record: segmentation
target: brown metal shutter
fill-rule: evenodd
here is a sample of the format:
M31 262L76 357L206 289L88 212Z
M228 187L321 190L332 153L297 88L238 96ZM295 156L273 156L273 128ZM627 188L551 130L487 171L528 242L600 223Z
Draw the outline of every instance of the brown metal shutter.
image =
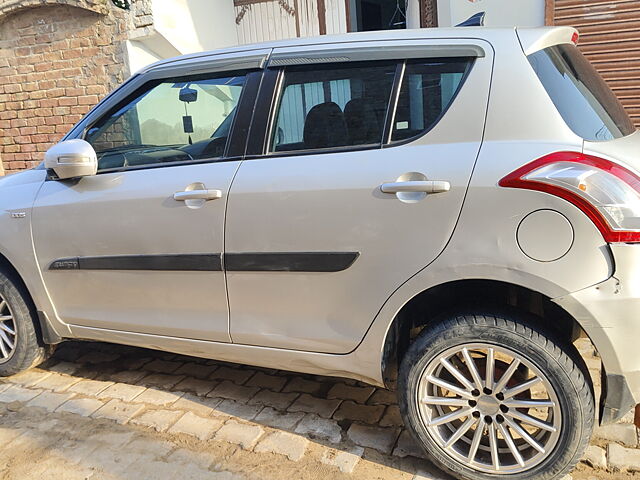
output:
M616 93L631 116L636 126L640 126L640 0L611 0L607 1L595 0L555 0L553 8L553 24L561 26L571 26L577 28L580 33L579 47L601 74Z

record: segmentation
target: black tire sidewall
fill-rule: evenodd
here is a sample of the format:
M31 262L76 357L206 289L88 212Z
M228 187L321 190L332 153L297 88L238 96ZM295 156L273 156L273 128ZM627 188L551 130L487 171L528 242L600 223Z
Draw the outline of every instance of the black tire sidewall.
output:
M37 334L34 323L35 313L28 303L28 298L20 289L12 278L0 272L0 295L8 304L12 314L17 335L16 346L15 351L8 361L0 363L0 376L8 376L13 375L31 367L40 355L43 349L39 343Z
M399 378L399 396L401 412L409 430L419 444L437 464L460 478L475 479L516 478L520 480L556 478L560 474L570 469L579 459L591 434L593 422L593 399L585 405L584 384L588 382L578 365L568 368L566 361L574 362L566 353L573 348L569 345L563 345L561 341L542 335L521 320L516 322L503 317L466 315L447 319L434 328L427 327L413 343L402 361ZM522 474L498 475L476 471L456 461L441 449L428 433L419 416L416 403L418 382L423 371L434 357L449 349L467 343L486 343L504 347L514 351L528 360L544 373L557 394L562 415L561 434L552 453L539 464Z

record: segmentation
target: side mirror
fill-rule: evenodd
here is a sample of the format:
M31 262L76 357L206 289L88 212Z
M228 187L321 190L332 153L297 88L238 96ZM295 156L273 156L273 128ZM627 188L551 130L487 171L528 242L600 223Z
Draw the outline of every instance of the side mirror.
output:
M61 142L48 149L45 155L45 168L54 172L59 179L67 179L71 178L96 175L97 171L97 154L91 145L83 139L73 139Z

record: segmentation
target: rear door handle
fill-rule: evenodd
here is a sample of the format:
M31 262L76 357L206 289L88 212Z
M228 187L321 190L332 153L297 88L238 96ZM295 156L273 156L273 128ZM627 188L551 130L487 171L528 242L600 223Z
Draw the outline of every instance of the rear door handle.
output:
M450 190L450 184L448 181L428 180L422 181L410 181L398 182L384 183L380 186L380 190L384 193L394 194L397 193L408 192L437 193L446 192Z
M175 201L198 200L205 200L205 201L218 199L222 197L222 193L221 190L213 189L201 189L197 190L187 190L179 192L174 193L173 197Z

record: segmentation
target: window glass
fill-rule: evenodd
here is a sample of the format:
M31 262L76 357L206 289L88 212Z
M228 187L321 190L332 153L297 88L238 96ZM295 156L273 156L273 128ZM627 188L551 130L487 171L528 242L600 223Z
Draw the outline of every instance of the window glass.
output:
M631 120L616 97L595 69L573 44L561 44L541 50L528 56L529 61L555 106L569 127L585 140L596 141L604 141L622 137L632 133L636 130Z
M244 82L244 76L209 78L200 76L162 81L100 120L86 135L86 140L97 150L99 170L170 162L178 162L221 157L223 155Z
M272 134L270 151L275 152L364 145L381 145L385 118L395 74L396 62L374 62L376 63L339 65L317 65L301 68L290 68L285 71L284 82Z
M392 141L404 140L421 134L434 126L453 100L472 61L468 59L431 59L416 62L412 61L407 63L404 74L392 130Z

